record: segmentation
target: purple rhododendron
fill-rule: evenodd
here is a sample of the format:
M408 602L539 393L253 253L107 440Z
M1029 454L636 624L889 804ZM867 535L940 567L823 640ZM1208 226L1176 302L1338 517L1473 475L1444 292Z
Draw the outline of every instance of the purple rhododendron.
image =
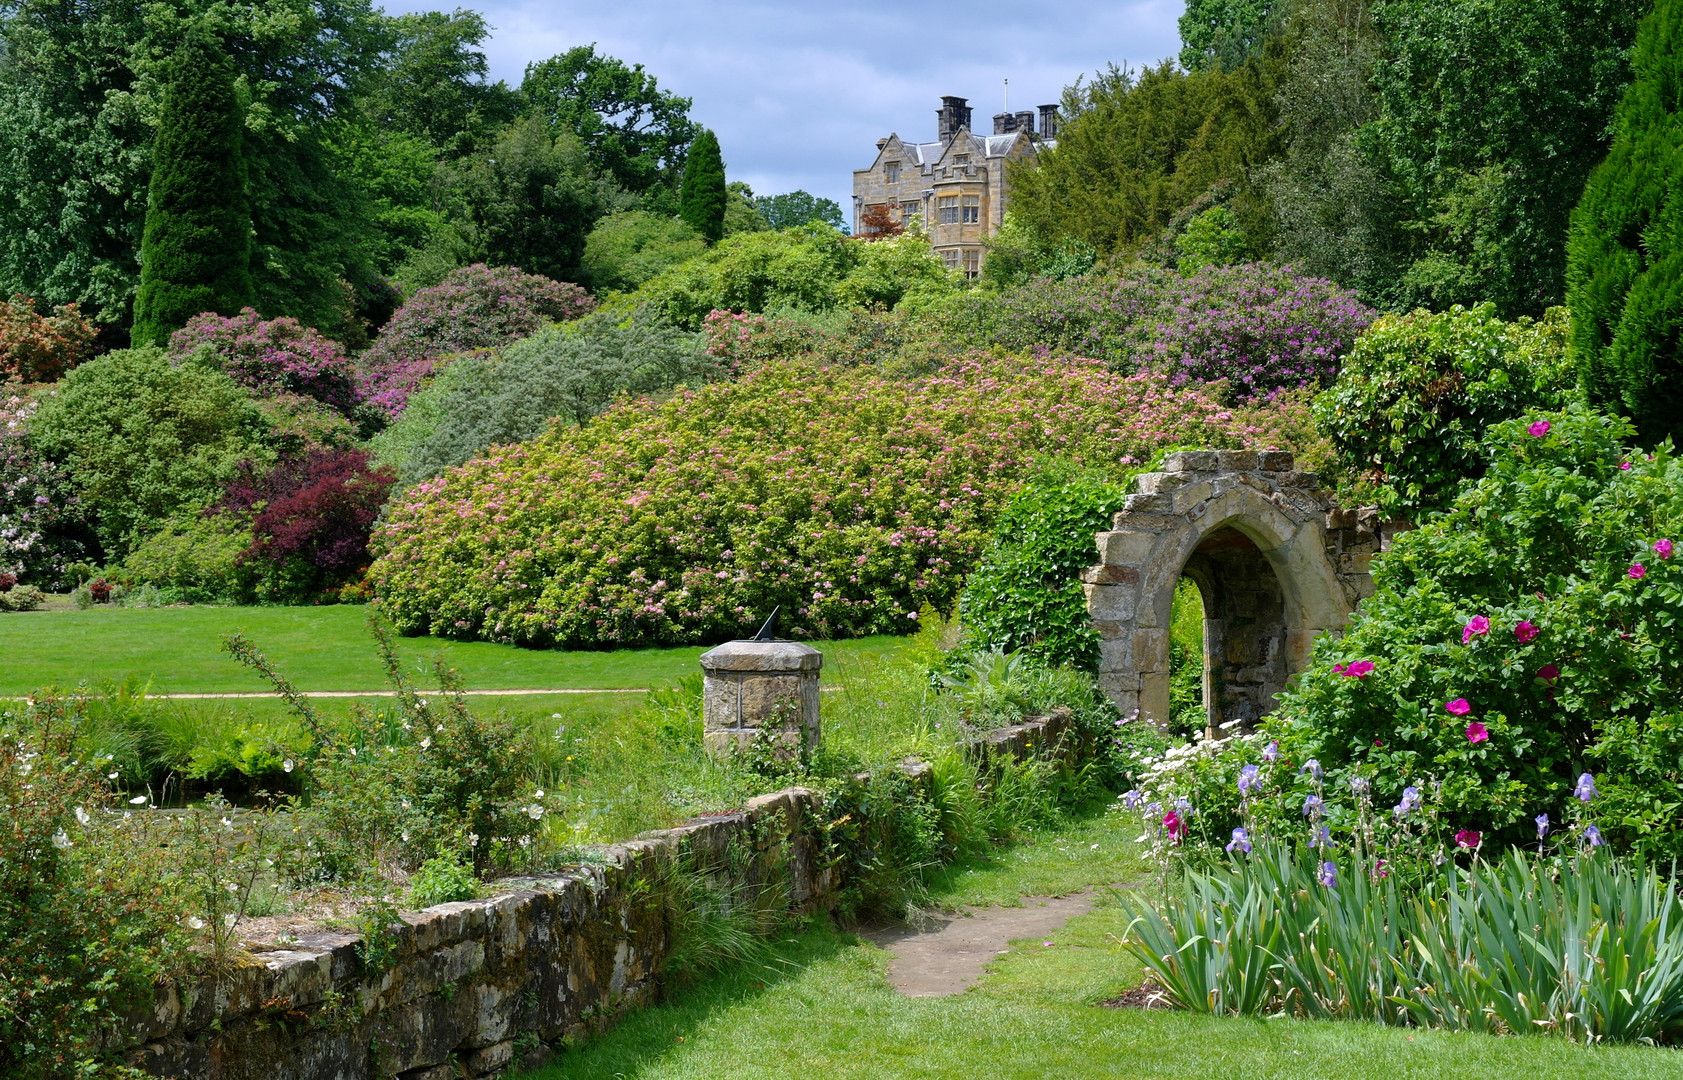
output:
M224 317L210 311L196 316L170 337L168 352L177 362L206 345L213 351L233 381L265 397L291 393L312 398L348 416L359 402L352 362L340 344L288 317L266 320L248 306L237 316Z
M517 341L552 323L578 318L594 309L595 301L580 287L510 268L476 264L453 271L440 284L417 291L393 316L361 359L361 389L369 402L388 416L395 417L441 359L484 348L493 348Z

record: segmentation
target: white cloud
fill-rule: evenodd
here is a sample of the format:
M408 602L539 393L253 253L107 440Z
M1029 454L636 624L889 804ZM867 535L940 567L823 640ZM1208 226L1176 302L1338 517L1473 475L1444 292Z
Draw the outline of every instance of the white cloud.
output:
M968 96L980 129L1003 107L1003 80L1009 78L1012 110L1056 102L1066 84L1109 63L1150 64L1179 50L1176 24L1185 0L1076 0L1056 6L986 0L961 7L919 0L904 3L792 4L674 0L664 3L508 1L474 5L495 29L486 47L494 76L517 85L526 66L580 44L596 43L600 51L643 66L668 90L694 98L693 117L718 132L731 179L743 179L764 195L801 188L849 206L852 170L869 164L876 140L894 130L907 137L934 138L935 109L943 93ZM404 2L388 6L392 12L444 8L448 5Z

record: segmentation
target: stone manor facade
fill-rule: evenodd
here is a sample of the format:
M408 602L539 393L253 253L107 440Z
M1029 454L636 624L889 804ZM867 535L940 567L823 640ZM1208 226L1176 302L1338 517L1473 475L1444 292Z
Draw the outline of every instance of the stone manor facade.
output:
M922 219L933 248L948 266L974 277L979 273L985 240L995 233L1003 221L1008 202L1006 161L1035 160L1040 146L1056 138L1057 105L1042 105L1036 110L995 114L992 135L975 135L971 129L972 110L964 97L945 96L938 111L938 140L931 142L910 142L893 133L877 142L877 155L870 167L853 172L853 227L855 235L868 230L861 221L873 208L886 208L892 220L908 226L914 217Z

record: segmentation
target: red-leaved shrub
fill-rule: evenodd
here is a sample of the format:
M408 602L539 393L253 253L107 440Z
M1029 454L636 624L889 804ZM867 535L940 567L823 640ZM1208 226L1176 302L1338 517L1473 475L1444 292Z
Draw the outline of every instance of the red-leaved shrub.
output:
M300 458L284 460L263 473L247 466L231 484L220 508L255 511L252 545L240 556L245 565L262 567L254 587L259 600L310 601L357 579L368 564L369 534L396 476L389 468L372 468L367 454L362 450L319 448Z
M93 352L97 332L92 322L81 316L75 303L53 307L51 316L36 313L34 300L15 294L10 302L0 301L0 383L14 378L26 383L44 383L56 381L66 371L89 358Z
M592 310L596 302L581 287L511 268L476 264L454 271L438 285L417 291L393 316L361 360L363 396L390 418L401 412L409 396L442 358L481 348L497 347L524 338L549 324L577 318Z

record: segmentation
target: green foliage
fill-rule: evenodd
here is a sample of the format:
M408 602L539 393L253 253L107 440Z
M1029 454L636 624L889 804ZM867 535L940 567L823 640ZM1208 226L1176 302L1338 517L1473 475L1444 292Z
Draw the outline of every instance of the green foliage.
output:
M1093 538L1121 508L1127 491L1127 470L1103 471L1085 470L1060 462L1029 479L1000 515L995 526L995 538L986 555L966 580L958 607L967 630L987 647L1025 653L1052 665L1069 664L1090 671L1098 668L1099 636L1090 623L1079 575L1096 561Z
M1204 612L1202 596L1196 584L1186 577L1178 580L1173 601L1170 630L1170 729L1181 736L1192 736L1205 729L1209 720L1204 698Z
M266 313L290 315L336 335L346 302L341 277L357 282L355 201L321 161L321 131L328 117L343 110L384 46L384 28L366 0L322 5L310 0L284 0L241 7L205 0L140 5L104 2L67 8L54 0L27 0L10 6L2 25L7 62L0 65L0 151L6 162L7 182L0 194L0 295L18 291L51 305L73 301L104 325L127 325L138 277L143 217L159 103L174 52L191 32L208 32L222 41L249 102L245 110L245 145L252 216L257 307Z
M514 118L521 101L503 82L488 82L488 63L482 47L491 30L481 13L457 8L454 12L426 11L387 16L384 23L391 40L386 62L366 80L358 106L371 128L398 138L412 137L447 157L461 156L489 142L495 131Z
M874 305L890 308L909 297L921 303L957 293L956 283L922 237L909 236L868 243L852 241L826 226L811 224L779 232L753 232L727 237L703 254L648 280L631 298L657 307L684 329L700 329L709 312L717 310L754 313L778 311L825 312L839 307Z
M1565 298L1568 219L1592 170L1606 154L1614 111L1629 77L1629 49L1650 0L1377 0L1373 7L1375 25L1386 44L1372 75L1380 112L1359 136L1384 181L1399 262L1397 273L1383 288L1383 305L1400 310L1493 302L1502 317L1537 316Z
M139 542L123 561L122 568L138 584L168 589L184 603L236 602L249 597L248 584L241 575L240 556L252 542L252 514L234 511L206 514L195 507L164 522L158 530Z
M1275 6L1275 0L1190 0L1179 20L1178 27L1182 43L1179 59L1181 67L1189 71L1196 71L1211 67L1235 68L1259 52Z
M730 236L738 233L764 231L770 227L757 208L751 187L743 181L732 181L727 184L724 219L722 229L724 236Z
M772 230L780 230L816 222L825 224L838 231L846 232L847 224L841 208L834 200L814 196L804 190L798 189L792 192L771 196L759 196L754 199L754 206Z
M128 1011L151 1004L155 982L181 968L187 943L158 860L158 847L145 822L124 818L100 770L107 764L82 755L77 744L84 719L74 703L43 694L31 703L0 713L0 802L7 810L0 822L0 929L7 946L0 950L0 1073L18 1080L80 1080L134 1076L105 1047L105 1028Z
M679 201L679 216L708 242L715 243L723 237L727 207L725 169L716 135L707 129L702 129L691 144L686 158Z
M1097 260L1097 251L1085 241L1069 239L1054 243L1024 227L1012 212L1007 211L1001 227L986 241L987 253L981 267L980 280L985 286L1000 289L1022 286L1038 276L1058 280L1085 274L1092 270Z
M1530 817L1540 812L1560 816L1580 775L1591 771L1617 813L1597 808L1607 840L1669 858L1683 851L1676 810L1683 804L1677 700L1683 685L1683 662L1674 646L1683 610L1683 585L1672 545L1683 532L1683 464L1665 444L1650 459L1626 449L1631 430L1620 421L1576 409L1570 412L1527 416L1493 426L1486 438L1489 472L1463 491L1447 513L1396 539L1391 550L1373 564L1376 592L1342 638L1318 642L1311 665L1282 697L1276 716L1283 744L1297 759L1316 757L1329 772L1370 776L1378 797L1394 798L1406 783L1437 783L1450 824L1518 841L1531 835ZM1365 677L1346 674L1350 663L1365 660L1375 666ZM1469 711L1453 713L1445 705L1465 699Z
M628 315L602 312L565 325L552 327L494 353L472 354L454 362L433 385L417 397L382 441L383 448L403 446L402 457L394 460L401 484L412 484L472 458L493 445L522 442L540 435L553 424L576 427L623 395L659 394L687 382L700 383L718 373L718 366L705 354L699 335L677 330L655 313L641 307Z
M1683 4L1661 0L1638 34L1633 67L1636 75L1614 117L1615 139L1606 160L1595 169L1573 214L1568 256L1568 301L1573 314L1572 345L1582 384L1593 402L1633 417L1644 441L1683 437L1683 371L1677 360L1683 304L1677 291L1683 268L1678 226L1683 213L1683 122L1677 96L1683 50Z
M441 904L471 900L479 895L479 883L471 867L449 854L442 854L424 861L410 878L408 902L411 907L418 910Z
M250 214L246 196L243 151L243 116L236 90L234 67L208 34L191 33L176 52L154 142L146 221L141 247L141 271L131 338L135 344L166 345L170 334L202 311L234 316L253 301L250 267Z
M1305 1015L1516 1035L1553 1034L1588 1042L1671 1042L1683 1034L1683 909L1669 881L1651 867L1622 865L1606 854L1588 853L1558 863L1513 852L1490 864L1478 860L1467 871L1448 861L1412 897L1367 853L1336 861L1333 885L1320 878L1323 855L1271 846L1237 857L1230 872L1188 873L1160 908L1128 898L1123 904L1132 921L1124 943L1176 1005L1196 1011L1263 1016L1289 1009Z
M1066 90L1056 146L1041 149L1038 164L1010 163L1013 214L1024 228L1050 242L1068 239L1083 241L1103 256L1130 253L1165 230L1181 209L1219 183L1235 185L1231 204L1253 252L1266 251L1271 232L1267 206L1248 184L1250 170L1268 160L1278 139L1273 97L1280 64L1264 57L1230 71L1217 68L1188 75L1169 63L1137 72L1114 67Z
M1246 240L1236 217L1226 205L1217 205L1193 217L1175 240L1177 267L1183 274L1194 274L1207 267L1232 265L1243 260L1247 247Z
M582 261L586 281L596 293L634 289L655 276L704 252L708 246L701 235L679 218L637 210L611 214L599 221L587 238Z
M97 532L108 559L119 559L181 511L204 506L218 496L241 460L266 457L267 426L249 395L213 364L190 357L178 367L158 348L112 352L72 370L45 399L31 421L31 432L42 451L69 468L71 481L97 522Z
M1331 440L1342 468L1379 484L1379 497L1388 512L1407 516L1444 509L1454 500L1461 482L1482 476L1486 455L1480 444L1486 428L1533 408L1560 408L1569 396L1571 376L1565 353L1567 328L1564 310L1555 309L1540 323L1524 317L1510 323L1497 318L1493 304L1469 310L1457 307L1438 315L1420 310L1406 316L1383 316L1358 338L1333 386L1315 399L1315 421Z
M600 217L618 207L616 190L596 172L582 143L567 130L554 132L537 117L527 116L502 129L487 153L442 166L438 178L449 226L434 237L429 248L399 270L399 277L413 286L434 284L458 266L479 262L512 267L565 282L581 279L586 238Z
M519 91L527 109L558 131L570 131L587 149L594 166L626 190L644 196L645 208L671 214L677 207L653 205L669 199L678 186L678 175L698 128L687 116L692 100L661 90L655 77L647 73L641 64L628 65L610 56L597 54L593 45L575 47L548 60L528 65Z

